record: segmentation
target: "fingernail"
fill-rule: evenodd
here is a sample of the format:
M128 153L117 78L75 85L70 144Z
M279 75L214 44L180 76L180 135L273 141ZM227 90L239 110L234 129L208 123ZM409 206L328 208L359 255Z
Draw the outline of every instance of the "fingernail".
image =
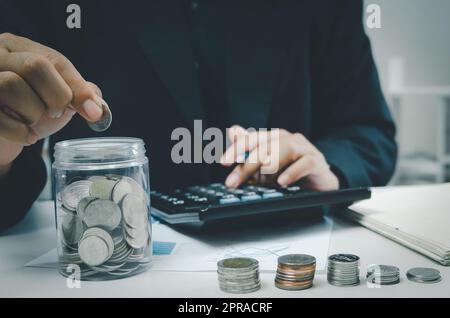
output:
M277 182L278 182L280 186L287 186L289 183L289 177L286 175L282 175L278 178Z
M225 182L228 187L232 188L237 186L239 181L239 175L236 173L234 173L227 177L226 182Z
M97 103L90 99L88 99L83 103L81 107L83 110L92 121L95 121L102 117L103 111L101 105L97 104Z
M39 136L32 130L30 130L27 136L26 140L28 144L28 145L32 145L36 143L39 139Z

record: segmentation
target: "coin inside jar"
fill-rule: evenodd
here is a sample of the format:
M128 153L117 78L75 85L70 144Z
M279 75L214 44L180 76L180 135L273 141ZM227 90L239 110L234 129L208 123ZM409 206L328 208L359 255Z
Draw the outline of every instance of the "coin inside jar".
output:
M99 228L89 228L84 234L79 244L78 250L80 258L84 261L83 262L90 266L97 266L102 264L108 260L112 256L114 248L114 244L113 240L109 234L105 231Z
M119 181L114 178L112 178L104 176L94 176L88 179L91 181L91 185L89 191L90 196L106 200L110 200L112 195L112 192L115 186Z
M91 202L86 208L84 212L83 219L84 222L88 227L99 226L103 227L111 231L117 227L121 223L122 214L120 209L118 205L111 201L98 199Z
M83 180L74 182L69 185L62 191L61 196L61 200L65 208L66 208L72 211L75 211L80 201L85 197L89 195L90 188L92 184L92 182L88 180Z
M61 228L64 240L68 245L73 245L78 243L82 237L85 229L82 220L76 215L65 214L67 215L62 216L62 223Z

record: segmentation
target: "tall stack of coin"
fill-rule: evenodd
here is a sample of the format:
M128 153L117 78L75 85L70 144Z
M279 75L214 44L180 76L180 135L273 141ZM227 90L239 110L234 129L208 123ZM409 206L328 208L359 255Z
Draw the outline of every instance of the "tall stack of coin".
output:
M416 267L418 268L413 268L407 271L407 278L411 281L421 283L436 283L441 281L441 274L439 270L431 268L426 268Z
M400 282L400 271L398 267L389 265L370 265L367 270L367 281L374 284L381 285L392 285L396 284Z
M331 255L328 259L327 278L329 283L336 286L354 286L360 284L359 273L359 257L355 255L349 254L334 254L336 255Z
M219 286L222 291L229 293L234 293L238 294L249 293L259 290L261 286L259 275L259 263L257 260L250 258L228 258L218 262L218 276Z
M126 276L146 269L150 263L151 251L151 235L148 217L149 199L148 195L140 185L132 178L125 176L106 175L90 177L86 180L78 180L67 185L57 196L58 226L61 241L60 258L61 272L66 275L65 270L72 263L80 266L82 278L105 275L118 276Z
M278 258L278 267L275 280L275 286L281 289L290 290L303 290L312 287L316 268L316 258L310 255L298 254L288 254L290 255L285 255Z

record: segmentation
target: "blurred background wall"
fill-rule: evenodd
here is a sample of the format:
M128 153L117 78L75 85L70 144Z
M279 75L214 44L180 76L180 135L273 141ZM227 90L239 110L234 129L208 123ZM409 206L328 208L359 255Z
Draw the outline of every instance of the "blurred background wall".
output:
M397 172L392 183L423 183L449 181L450 151L450 0L365 0L366 9L369 4L378 4L381 9L381 29L366 29L371 40L374 54L379 70L383 88L396 116L399 129L398 138L401 155ZM404 76L404 89L394 89L390 77ZM392 67L394 60L403 64L403 71L399 71L397 67Z

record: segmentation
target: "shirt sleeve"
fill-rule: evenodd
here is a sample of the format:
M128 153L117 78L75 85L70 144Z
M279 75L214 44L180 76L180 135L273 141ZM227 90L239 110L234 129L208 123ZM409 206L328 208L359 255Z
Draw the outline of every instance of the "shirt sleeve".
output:
M325 156L333 171L338 175L342 187L378 186L387 184L395 168L397 153L397 146L395 140L395 126L381 89L377 71L372 54L370 42L364 30L362 21L363 13L363 1L341 0L326 3L333 3L332 18L317 23L317 31L314 41L316 42L313 66L314 70L313 90L315 127L313 142Z
M43 189L46 183L46 168L43 160L41 156L41 143L30 147L26 147L14 162L11 169L8 173L0 182L0 231L1 231L13 226L23 219L26 214Z

